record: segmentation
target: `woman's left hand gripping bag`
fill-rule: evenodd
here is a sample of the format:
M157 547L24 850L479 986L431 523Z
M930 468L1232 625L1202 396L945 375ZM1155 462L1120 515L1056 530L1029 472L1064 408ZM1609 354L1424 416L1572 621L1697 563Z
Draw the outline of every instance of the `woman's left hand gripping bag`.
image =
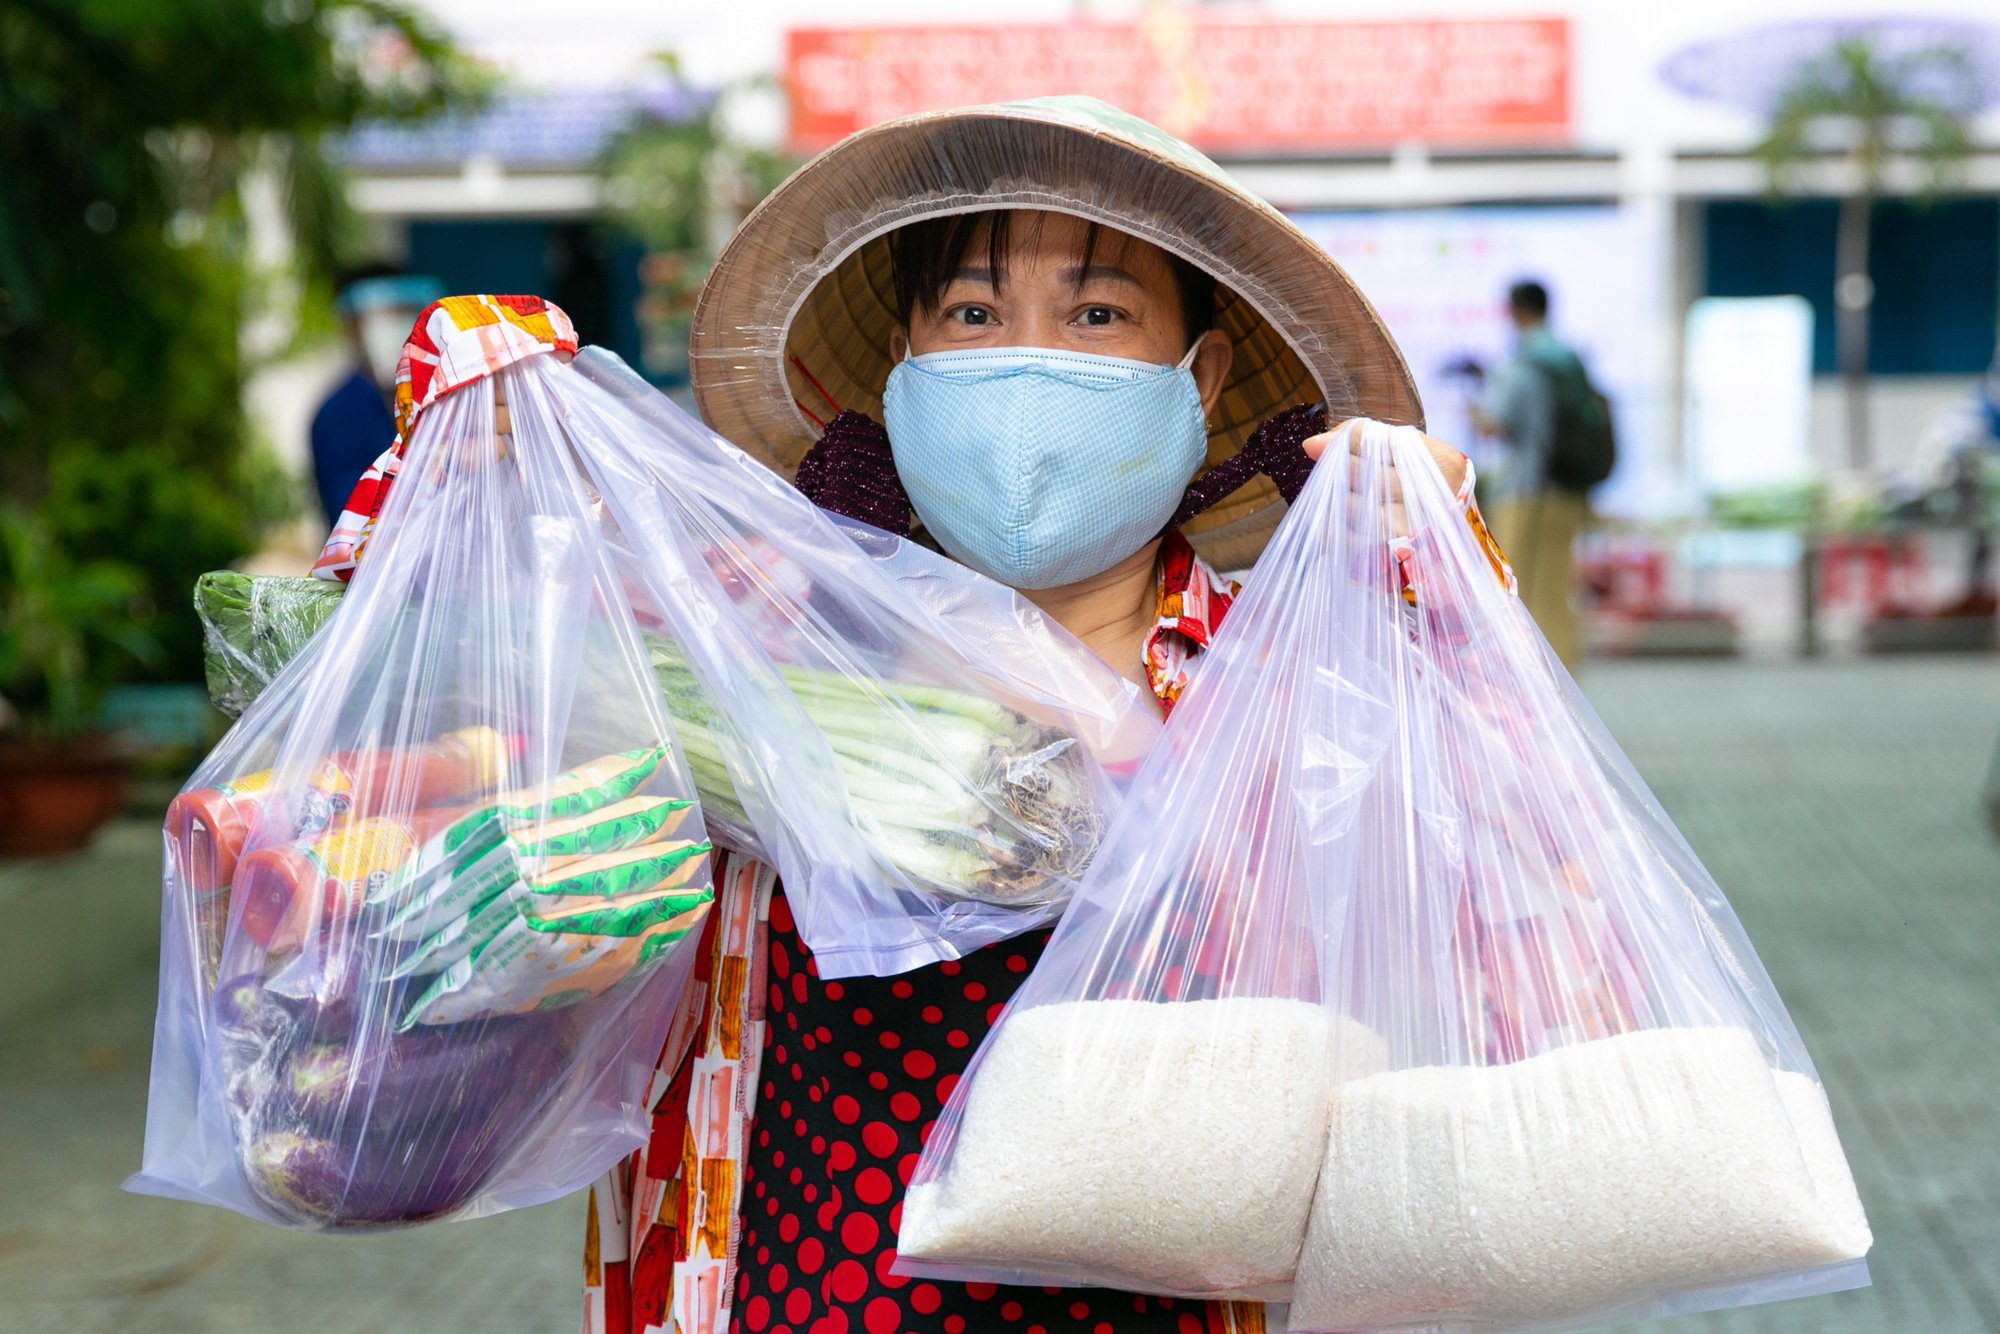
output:
M195 774L167 817L161 984L143 1169L128 1188L220 1205L284 1226L308 1230L393 1228L526 1206L577 1190L647 1140L644 1100L713 900L711 850L683 756L601 534L596 506L536 372L538 359L576 348L567 318L535 297L448 298L421 315L398 378L399 439L349 505L365 510L338 563L353 581L336 615L248 711ZM493 376L506 388L512 434L497 432Z

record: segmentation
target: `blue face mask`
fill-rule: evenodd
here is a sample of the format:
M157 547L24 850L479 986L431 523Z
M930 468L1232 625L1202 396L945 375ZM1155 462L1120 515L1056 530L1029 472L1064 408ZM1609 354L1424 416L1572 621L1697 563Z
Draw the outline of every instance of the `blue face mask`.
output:
M932 353L903 361L890 374L882 403L896 469L924 526L954 559L1014 588L1041 589L1077 582L1112 568L1162 531L1207 452L1207 427L1198 389L1189 370L1195 349L1177 367L1059 350L1008 347Z

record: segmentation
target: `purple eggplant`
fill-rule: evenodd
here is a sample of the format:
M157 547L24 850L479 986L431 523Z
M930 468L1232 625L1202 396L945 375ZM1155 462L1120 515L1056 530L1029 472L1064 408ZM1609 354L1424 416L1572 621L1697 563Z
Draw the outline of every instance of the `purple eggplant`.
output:
M230 1037L260 1042L271 1040L333 1042L345 1038L354 1029L356 1017L353 1004L343 996L325 1002L290 997L274 991L255 975L242 975L217 987L212 1006L217 1023Z
M355 1098L367 1099L373 1081L366 1075L366 1067L355 1060L353 1050L349 1046L316 1044L295 1049L285 1063L282 1076L271 1090L275 1103L267 1107L267 1115L274 1113L303 1127L325 1130L332 1127L341 1117L344 1108Z
M377 1043L315 1043L294 1048L266 1097L243 1118L247 1170L256 1193L289 1218L337 1229L408 1225L451 1214L474 1196L533 1125L537 1112L560 1082L574 1054L574 1026L549 1014L378 1037Z
M243 975L222 984L216 990L213 1004L216 1021L225 1030L234 1035L258 1039L283 1037L297 1025L296 1003L267 990L261 979L254 975Z
M414 1129L444 1118L452 1118L469 1105L479 1103L487 1086L505 1086L524 1051L533 1046L532 1035L517 1027L482 1032L469 1025L452 1032L420 1032L352 1039L344 1044L316 1044L294 1048L286 1060L281 1085L286 1104L277 1114L326 1131L349 1124L357 1134L380 1124Z
M248 1146L245 1167L254 1191L279 1214L296 1221L319 1222L341 1218L351 1164L335 1143L296 1131L280 1131L262 1135Z

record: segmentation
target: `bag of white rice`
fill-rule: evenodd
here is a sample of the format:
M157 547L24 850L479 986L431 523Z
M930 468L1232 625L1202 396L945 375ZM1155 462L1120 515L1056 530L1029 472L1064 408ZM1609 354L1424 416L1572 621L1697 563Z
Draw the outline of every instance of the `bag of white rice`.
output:
M1822 1093L1804 1074L1770 1070L1753 1036L1740 1028L1655 1029L1570 1045L1508 1065L1427 1067L1373 1075L1337 1087L1326 1157L1298 1274L1290 1325L1309 1330L1378 1329L1460 1323L1485 1329L1562 1323L1644 1309L1658 1293L1737 1285L1749 1279L1834 1265L1863 1256L1871 1238Z
M1116 999L1057 1003L1012 1014L988 1053L956 1127L958 1146L943 1177L910 1187L898 1241L899 1253L1089 1280L1108 1278L1151 1290L1254 1289L1288 1280L1295 1264L1326 1126L1330 1046L1327 1014L1315 1004L1279 999L1218 999L1175 1004Z
M896 1272L973 1281L1102 1286L1182 1297L1284 1299L1293 1276L1324 1146L1328 1098L1337 1078L1386 1069L1386 1044L1327 1003L1321 897L1337 891L1335 868L1317 845L1347 817L1386 734L1380 699L1347 693L1338 674L1343 620L1290 589L1263 600L1255 584L1242 596L1161 733L1049 946L953 1092L910 1180L898 1237ZM1352 573L1343 546L1296 532L1272 548L1281 560L1315 549L1301 582L1325 591L1350 587ZM1310 753L1298 741L1329 709L1341 716Z

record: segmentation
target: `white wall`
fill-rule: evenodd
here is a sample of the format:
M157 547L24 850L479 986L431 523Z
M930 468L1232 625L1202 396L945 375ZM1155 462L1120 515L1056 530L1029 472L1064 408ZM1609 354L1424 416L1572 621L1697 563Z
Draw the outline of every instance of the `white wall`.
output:
M1660 508L1658 474L1672 464L1660 431L1661 407L1673 388L1650 338L1648 317L1662 298L1650 281L1651 242L1643 216L1632 209L1604 205L1575 207L1405 210L1296 214L1294 220L1345 269L1377 309L1411 366L1425 405L1430 432L1473 454L1483 468L1497 463L1496 451L1476 439L1468 418L1469 384L1445 375L1446 364L1469 356L1494 372L1510 357L1515 337L1506 309L1506 290L1515 280L1538 279L1551 291L1551 327L1581 353L1594 380L1614 405L1620 442L1620 468L1593 497L1600 511L1624 517L1649 518Z

